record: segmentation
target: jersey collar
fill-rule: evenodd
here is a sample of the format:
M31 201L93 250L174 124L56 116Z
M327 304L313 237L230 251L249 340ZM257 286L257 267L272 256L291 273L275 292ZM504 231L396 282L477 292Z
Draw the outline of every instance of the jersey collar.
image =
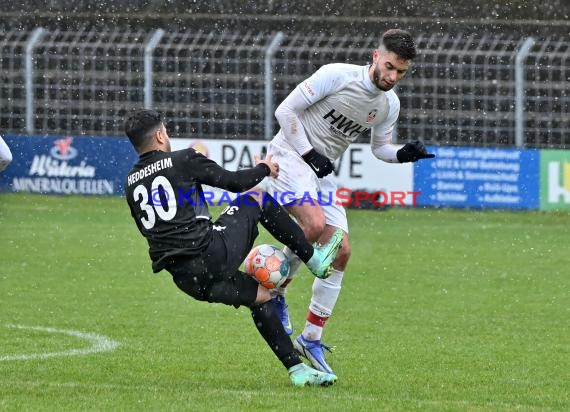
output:
M139 157L141 159L145 159L153 156L158 153L161 153L161 151L157 150L152 150L141 154Z

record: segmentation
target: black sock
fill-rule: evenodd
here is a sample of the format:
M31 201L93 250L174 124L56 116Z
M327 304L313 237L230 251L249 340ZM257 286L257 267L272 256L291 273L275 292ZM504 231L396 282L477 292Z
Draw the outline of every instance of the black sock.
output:
M278 315L271 300L255 306L250 308L255 325L262 336L275 354L287 369L302 362L294 349L293 345L289 337L284 330Z
M313 247L306 239L304 233L298 224L291 218L286 210L268 193L264 193L261 217L260 221L263 227L267 229L271 234L275 238L282 243L287 246L305 263L309 261L313 254Z

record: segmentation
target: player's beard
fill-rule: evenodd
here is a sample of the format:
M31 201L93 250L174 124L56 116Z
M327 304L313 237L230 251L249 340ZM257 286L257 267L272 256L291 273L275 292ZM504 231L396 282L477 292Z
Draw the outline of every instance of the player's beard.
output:
M381 90L386 92L387 91L391 90L395 85L395 83L391 84L391 85L384 81L382 81L382 74L380 69L378 65L378 63L376 63L373 70L373 82L376 87Z

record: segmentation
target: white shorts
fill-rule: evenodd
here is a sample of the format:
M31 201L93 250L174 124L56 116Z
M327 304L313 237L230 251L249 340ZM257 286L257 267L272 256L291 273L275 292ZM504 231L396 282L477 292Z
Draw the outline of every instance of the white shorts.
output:
M273 141L268 145L268 154L272 154L274 160L280 165L279 178L267 178L267 191L281 204L286 205L293 202L297 205L307 204L311 205L318 204L323 208L326 224L339 228L348 233L348 226L345 208L339 202L337 195L338 187L332 175L322 178L318 178L313 171L296 151L284 148Z

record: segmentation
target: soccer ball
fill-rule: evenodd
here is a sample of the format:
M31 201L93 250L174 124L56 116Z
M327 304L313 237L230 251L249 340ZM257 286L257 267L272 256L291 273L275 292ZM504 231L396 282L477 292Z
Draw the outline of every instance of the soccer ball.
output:
M255 279L263 286L270 289L281 286L286 280L289 273L290 266L287 258L283 252L275 246L267 244L263 244L257 246L252 249L244 261L245 273L251 276Z

